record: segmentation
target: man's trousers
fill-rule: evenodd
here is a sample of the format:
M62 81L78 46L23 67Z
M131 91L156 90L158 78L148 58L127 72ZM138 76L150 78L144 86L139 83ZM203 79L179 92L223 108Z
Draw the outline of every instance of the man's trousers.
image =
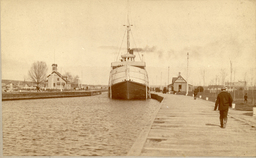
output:
M220 123L221 127L225 128L227 123L227 121L228 109L224 110L220 110L219 113L220 111Z

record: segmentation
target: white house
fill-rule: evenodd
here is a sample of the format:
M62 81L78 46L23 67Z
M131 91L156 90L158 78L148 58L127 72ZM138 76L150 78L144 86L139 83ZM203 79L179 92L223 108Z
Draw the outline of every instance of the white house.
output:
M48 84L48 88L53 89L69 89L71 88L70 84L66 83L69 81L67 81L67 77L66 76L62 76L57 70L57 64L52 64L52 72L51 74L47 76Z
M187 81L182 77L180 71L178 77L173 77L172 80L172 84L169 86L171 86L173 91L180 92L186 92L187 88ZM192 91L193 90L193 86L189 84L188 85L188 91Z

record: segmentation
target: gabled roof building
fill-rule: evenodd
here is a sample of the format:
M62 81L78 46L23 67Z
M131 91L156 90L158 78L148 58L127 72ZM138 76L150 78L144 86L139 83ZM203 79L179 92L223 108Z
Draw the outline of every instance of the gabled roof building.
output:
M172 84L168 86L172 88L172 91L179 92L186 92L187 88L187 81L182 77L180 71L178 77L173 77L172 80ZM192 91L193 90L193 86L189 84L188 85L188 91Z
M70 84L68 84L67 78L66 76L62 76L57 70L57 64L52 64L52 73L47 76L48 82L48 88L53 89L69 89L71 88Z

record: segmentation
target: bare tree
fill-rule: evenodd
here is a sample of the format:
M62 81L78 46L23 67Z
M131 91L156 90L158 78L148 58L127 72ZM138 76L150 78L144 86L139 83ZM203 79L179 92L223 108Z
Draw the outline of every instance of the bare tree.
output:
M73 82L74 84L78 84L79 82L79 76L77 75L73 78Z
M67 72L62 76L66 76L68 81L71 82L73 81L73 75L72 77L71 73Z
M205 69L203 69L201 70L201 74L203 81L203 86L205 86Z
M215 78L214 78L210 80L210 85L214 85L215 83Z
M220 85L220 79L219 75L216 75L216 79L215 77L216 81L216 85Z
M221 84L224 85L225 85L225 80L228 74L227 73L225 69L221 69L220 73L221 77Z
M251 88L252 92L251 90L252 96L252 105L255 105L254 91L255 89L255 79L254 81L255 73L256 72L254 68L251 68L250 70L251 76L250 74L251 84Z
M77 75L73 78L73 83L78 86L77 87L78 89L79 85L79 76Z
M39 86L41 82L42 84L45 80L47 76L47 71L48 69L46 63L42 61L36 61L38 62L34 62L30 69L28 73L29 74L29 78L34 82L37 84L37 89L39 89Z

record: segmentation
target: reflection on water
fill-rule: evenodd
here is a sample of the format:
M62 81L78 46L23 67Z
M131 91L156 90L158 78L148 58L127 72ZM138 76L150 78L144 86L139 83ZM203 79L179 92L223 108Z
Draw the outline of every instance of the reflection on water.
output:
M101 95L88 97L63 98L31 100L11 101L2 102L3 118L3 151L5 156L53 156L122 156L126 155L144 126L149 123L153 113L160 105L158 102L152 99L146 100L129 101L119 100L112 100L108 98L106 92Z

